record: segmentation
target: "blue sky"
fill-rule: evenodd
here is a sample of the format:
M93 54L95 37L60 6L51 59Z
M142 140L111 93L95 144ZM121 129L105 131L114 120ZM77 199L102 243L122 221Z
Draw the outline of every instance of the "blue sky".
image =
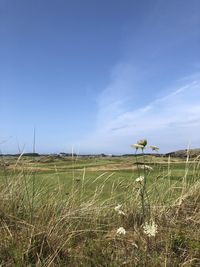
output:
M3 153L15 153L21 150L27 152L32 150L34 126L36 130L36 150L41 153L68 151L74 150L79 153L131 153L130 144L135 143L138 139L147 138L150 144L159 146L161 152L190 147L200 147L200 14L200 0L175 0L171 1L157 0L100 0L17 0L0 0L0 148Z

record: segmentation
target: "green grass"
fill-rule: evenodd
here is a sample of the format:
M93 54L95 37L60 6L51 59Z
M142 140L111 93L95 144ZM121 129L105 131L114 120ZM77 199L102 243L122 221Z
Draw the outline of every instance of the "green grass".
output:
M150 206L150 213L143 216L141 200L141 185L135 179L144 174L143 169L137 169L137 164L142 167L143 156L130 157L74 158L36 157L37 158L23 157L19 159L12 157L1 157L0 172L0 266L55 266L84 267L103 266L107 267L132 266L199 266L200 262L200 245L199 241L200 231L200 196L199 169L198 162L191 160L185 162L177 158L172 159L149 156L145 156L145 164L152 167L151 171L146 170L147 186L147 196L145 196L145 207ZM156 236L149 237L144 233L143 226L149 219L154 220L158 228ZM112 170L108 169L98 171L99 167L113 166L113 164L122 164ZM114 208L117 204L121 204L124 215L116 212ZM117 230L120 226L126 229L126 235L118 235ZM136 167L128 170L122 168L127 165ZM98 167L95 171L90 167Z

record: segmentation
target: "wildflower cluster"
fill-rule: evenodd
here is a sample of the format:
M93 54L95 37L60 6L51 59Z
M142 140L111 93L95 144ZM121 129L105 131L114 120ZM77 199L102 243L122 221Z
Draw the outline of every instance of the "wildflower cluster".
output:
M136 143L132 145L131 146L131 147L136 149L136 150L140 149L143 150L147 145L147 141L146 139L142 139L140 140ZM159 149L157 146L153 145L149 146L149 148L153 151L158 151Z
M135 144L131 145L132 147L136 149L136 150L141 149L143 150L147 144L147 140L145 139L141 140L140 140Z
M146 222L143 227L144 231L144 233L150 237L155 236L157 232L157 226L153 220L152 220L148 223Z
M146 162L145 154L144 153L144 149L145 149L147 145L147 141L146 139L142 139L138 141L130 147L135 148L135 155L137 152L137 150L140 149L142 150L143 158L143 165L140 165L138 164L137 155L136 156L136 162L139 175L139 176L135 181L140 184L139 192L140 192L142 208L143 220L146 221L144 220L148 217L150 220L150 205L148 196L147 185L147 178L149 174L153 169L151 166L145 164ZM153 151L158 151L159 148L157 146L153 145L149 146L149 148ZM140 172L141 168L143 171L143 176L140 175L141 171ZM148 227L148 225L145 225L145 227Z

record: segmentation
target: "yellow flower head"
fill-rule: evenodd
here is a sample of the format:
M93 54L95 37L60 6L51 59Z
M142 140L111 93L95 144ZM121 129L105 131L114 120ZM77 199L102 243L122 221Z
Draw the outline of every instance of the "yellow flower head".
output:
M147 140L145 139L141 139L143 140L140 140L136 143L143 146L144 148L147 144Z

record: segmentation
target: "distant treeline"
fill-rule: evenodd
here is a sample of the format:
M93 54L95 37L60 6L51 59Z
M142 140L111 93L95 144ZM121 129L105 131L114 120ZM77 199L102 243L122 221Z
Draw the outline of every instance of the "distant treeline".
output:
M82 155L74 153L68 153L63 152L59 153L43 154L36 153L10 154L0 154L0 156L7 156L20 157L18 156L27 157L36 157L43 156L62 157L106 157L128 157L132 156L132 157L136 156L136 154L107 154L103 153L97 154L82 154ZM192 149L188 150L186 149L184 150L180 150L164 154L158 153L145 153L145 155L153 155L157 157L169 157L185 158L189 156L191 158L195 158L200 156L200 149ZM140 153L137 153L137 157L138 156L142 156L144 154Z
M15 157L24 156L28 156L35 157L42 156L38 153L25 153L21 154L0 154L0 156L11 156Z

